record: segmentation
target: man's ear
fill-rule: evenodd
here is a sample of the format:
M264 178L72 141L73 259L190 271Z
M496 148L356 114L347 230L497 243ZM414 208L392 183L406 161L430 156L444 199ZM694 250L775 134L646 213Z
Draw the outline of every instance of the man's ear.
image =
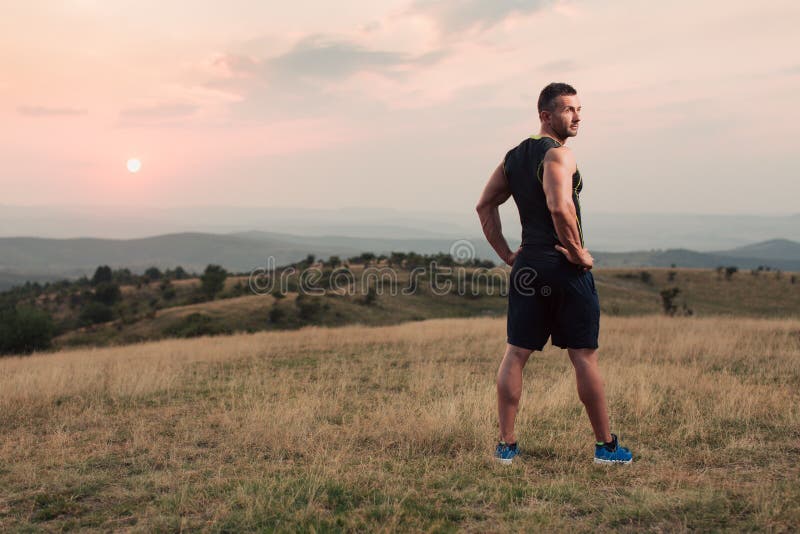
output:
M549 120L550 116L550 112L546 110L544 110L539 113L539 118L542 123L547 123Z

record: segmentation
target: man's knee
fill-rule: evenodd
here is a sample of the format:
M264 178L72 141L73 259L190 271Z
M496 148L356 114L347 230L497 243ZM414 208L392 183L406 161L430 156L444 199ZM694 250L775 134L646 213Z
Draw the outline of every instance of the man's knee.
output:
M578 349L568 348L568 352L570 359L575 366L580 366L589 365L597 362L598 354L598 349L594 348L580 348Z
M533 351L530 349L509 344L507 344L507 348L506 350L505 357L518 361L524 364L527 360Z

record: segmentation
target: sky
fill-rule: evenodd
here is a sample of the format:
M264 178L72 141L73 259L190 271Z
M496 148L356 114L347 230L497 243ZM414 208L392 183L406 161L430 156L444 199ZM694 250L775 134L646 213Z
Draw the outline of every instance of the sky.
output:
M669 212L743 214L795 214L800 193L798 126L800 115L800 4L793 1L727 1L461 0L323 1L210 0L35 0L3 3L0 9L0 205L251 206L309 208L365 207L454 212L472 211L486 180L507 151L540 128L535 104L542 87L555 80L575 86L583 108L580 134L570 139L584 183L580 201L584 212ZM141 171L131 174L125 164L131 157L141 160Z

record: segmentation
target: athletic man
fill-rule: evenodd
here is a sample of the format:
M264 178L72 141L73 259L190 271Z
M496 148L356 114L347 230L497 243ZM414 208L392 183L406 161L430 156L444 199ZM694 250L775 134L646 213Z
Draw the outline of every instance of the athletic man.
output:
M629 463L632 459L631 451L618 445L617 435L610 433L603 382L598 367L599 302L592 273L593 259L584 246L579 199L583 183L572 152L565 145L567 138L577 136L581 107L576 91L569 84L551 83L540 92L538 109L541 126L539 134L526 139L507 153L488 181L476 208L486 237L499 256L512 267L509 286L507 328L507 347L497 375L497 390L500 434L494 457L503 463L510 463L519 452L514 432L514 425L522 389L522 371L532 351L542 351L550 336L554 345L566 349L575 370L579 398L585 407L596 437L594 461L600 463ZM512 195L519 211L522 228L522 242L519 249L511 251L502 233L498 207Z

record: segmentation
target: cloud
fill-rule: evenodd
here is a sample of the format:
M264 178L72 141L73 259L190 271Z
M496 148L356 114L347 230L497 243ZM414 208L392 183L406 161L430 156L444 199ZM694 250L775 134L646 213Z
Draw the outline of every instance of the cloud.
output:
M406 59L403 54L393 52L369 50L350 42L328 40L321 36L314 35L308 37L297 43L293 49L285 54L270 60L267 64L268 68L279 75L337 79L345 77L360 70L382 70L403 63Z
M72 116L88 115L88 110L68 107L56 107L34 106L21 106L17 108L17 112L23 116L34 117Z
M440 62L453 51L441 46L417 54L369 47L352 38L309 33L283 53L263 57L229 53L220 55L213 62L218 74L206 82L206 87L222 90L238 95L237 101L231 103L232 117L249 120L274 120L291 116L296 118L326 116L342 112L368 114L382 108L378 98L371 98L370 84L375 83L380 87L380 79L393 86L401 85L415 75L419 68L427 68Z
M121 117L131 119L151 119L180 118L189 116L195 113L199 108L193 104L173 103L167 103L151 106L125 109L120 112Z
M486 30L502 22L511 16L519 14L524 15L539 11L553 4L554 0L418 0L411 6L410 13L419 14L432 18L442 34L457 34L473 29Z
M369 71L391 76L394 71L417 64L430 64L438 62L448 53L444 50L436 50L417 56L399 52L368 49L353 41L312 34L298 41L292 49L283 54L263 60L260 66L262 73L271 78L293 79L297 78L339 80L361 71Z

